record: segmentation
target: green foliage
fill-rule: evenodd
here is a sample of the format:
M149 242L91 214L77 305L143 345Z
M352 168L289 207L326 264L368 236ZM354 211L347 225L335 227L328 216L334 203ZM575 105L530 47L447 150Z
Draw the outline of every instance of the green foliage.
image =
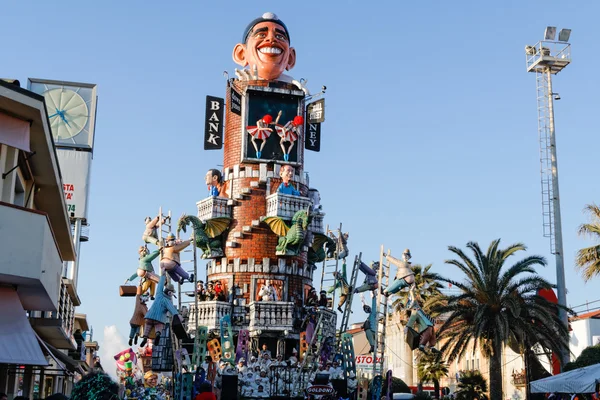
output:
M420 382L438 382L442 378L448 375L448 365L442 360L440 358L438 354L429 352L431 353L424 353L420 355L417 364L417 375Z
M504 249L499 249L500 239L493 241L485 253L476 242L468 242L467 247L473 252L473 257L469 257L460 249L450 245L449 250L456 255L457 259L447 260L446 263L454 266L464 273L466 279L461 282L439 276L438 280L449 283L460 290L461 294L445 296L432 307L438 313L448 315L439 332L439 340L446 339L441 351L447 356L449 362L464 357L471 342L474 348L480 347L483 354L491 359L489 372L491 393L492 400L502 400L502 380L501 357L502 346L511 343L523 343L530 347L537 343L546 352L561 352L568 348L568 331L557 315L558 307L537 295L538 289L549 289L554 287L535 272L535 266L546 266L546 260L540 256L529 256L516 262L510 266L506 266L508 258L527 248L521 243L514 244Z
M461 371L458 385L458 389L455 393L456 400L488 400L488 397L486 393L488 389L487 381L482 375L480 371L474 370L467 371Z
M396 377L392 377L392 393L411 393L410 389L406 383L401 379ZM387 391L387 382L384 378L382 388L382 392L384 395Z
M600 363L600 344L595 345L587 347L582 352L575 361L567 363L563 369L563 372L587 366L594 365Z
M429 299L436 297L441 295L440 289L443 287L436 279L437 275L431 272L432 263L424 267L419 264L415 264L410 266L415 275L415 291L424 310L427 313L431 312L426 305ZM402 311L407 302L409 293L408 291L400 291L396 296L392 306L396 312Z
M582 271L585 282L589 280L600 273L600 244L598 244L593 246L581 249L577 252L576 261L576 266ZM590 204L585 207L584 211L591 216L591 223L579 225L578 234L581 236L588 236L600 241L600 207L594 204Z

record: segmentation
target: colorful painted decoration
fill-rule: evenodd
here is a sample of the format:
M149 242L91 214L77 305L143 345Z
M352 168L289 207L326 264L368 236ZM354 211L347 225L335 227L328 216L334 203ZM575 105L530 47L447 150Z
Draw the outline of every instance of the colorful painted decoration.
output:
M222 353L221 346L218 339L213 339L207 342L207 347L210 355L213 362L218 363L222 357Z
M199 326L197 330L196 335L194 342L194 348L193 359L194 365L198 366L204 363L206 359L207 344L208 332L208 328L205 326Z
M154 268L152 264L152 261L157 258L160 253L160 250L155 250L151 254L146 246L140 246L138 251L139 257L139 265L135 273L124 282L126 284L140 276L140 283L141 293L143 294L149 291L152 298L155 296L156 285L160 279L154 272Z
M223 180L221 172L217 169L210 169L205 176L205 181L210 196L219 196L223 185Z
M127 349L122 351L118 353L113 357L116 361L117 370L125 372L126 370L125 362L130 361L133 363L137 363L137 357L134 351L130 348Z
M276 255L295 256L299 254L305 239L306 231L311 219L307 210L299 210L294 215L291 222L291 226L288 226L282 218L276 217L266 217L263 220L271 229L275 234L279 236L278 244L276 248Z
M249 343L250 342L249 331L245 329L241 329L239 332L236 350L236 362L239 362L242 357L245 361L248 357Z
M174 293L174 288L172 284L165 285L166 279L166 275L162 275L159 282L156 298L145 316L143 339L139 347L144 347L151 331L154 327L156 334L156 343L158 341L165 323L168 321L168 312L172 315L178 315L178 311L172 302L172 297Z
M223 252L221 236L228 228L232 220L230 217L221 217L209 219L203 222L195 216L191 215L184 215L178 220L177 232L181 231L186 232L186 227L191 224L194 230L195 245L203 251L202 258L206 259L222 257L224 253Z
M236 356L234 348L233 335L231 323L231 315L226 315L221 318L220 323L221 342L222 350L222 355L221 360L230 364L230 366L235 366L235 358Z
M180 253L191 244L192 239L184 241L178 240L173 233L169 233L166 238L165 245L162 249L160 264L161 270L165 272L176 282L183 284L186 280L188 280L193 283L194 279L193 273L191 276L182 268L180 258Z
M247 126L247 131L250 135L252 144L256 152L256 158L261 159L262 151L268 139L272 133L272 128L267 127L273 122L272 116L267 114L261 119L257 121L255 126ZM261 141L260 147L258 147L257 140Z
M294 119L288 122L284 125L280 125L275 122L275 128L277 133L280 138L280 146L284 155L284 161L289 161L289 155L294 146L295 143L301 135L304 122L303 116L295 116ZM281 115L281 111L279 111L278 120ZM290 146L285 146L287 142Z
M245 29L241 43L236 44L233 50L233 59L238 65L250 68L241 70L236 69L236 74L240 80L291 80L291 78L283 75L283 71L292 69L296 61L296 50L290 46L290 37L286 26L275 14L268 12L253 20Z

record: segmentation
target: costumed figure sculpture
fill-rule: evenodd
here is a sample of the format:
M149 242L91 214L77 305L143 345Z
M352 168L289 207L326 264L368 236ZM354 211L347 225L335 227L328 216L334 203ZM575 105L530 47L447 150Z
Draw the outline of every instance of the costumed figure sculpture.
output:
M334 271L333 273L335 280L335 284L327 292L328 294L333 293L336 289L340 288L340 297L338 305L338 311L343 312L342 306L346 303L348 297L352 291L352 289L347 280L346 265L347 264L343 263L342 268L342 272Z
M266 280L264 285L263 285L259 291L258 295L261 299L263 301L278 301L276 289L271 285L270 280Z
M411 313L410 317L406 325L405 330L407 332L409 327L419 333L419 349L424 352L426 347L429 347L431 351L439 353L439 350L434 347L436 343L436 338L434 326L434 320L424 312L418 302L419 301L413 301L410 307ZM417 325L418 329L415 329L415 325Z
M210 196L219 196L220 194L223 183L222 173L217 169L210 169L205 176L205 181Z
M316 213L321 212L322 208L322 206L320 203L321 199L320 194L318 190L314 188L310 188L308 191L308 196L311 200L312 201L312 205L311 212Z
M193 239L185 240L187 241L176 240L175 235L169 232L166 239L165 247L163 247L160 263L161 270L166 271L173 280L181 284L183 284L186 279L193 283L194 279L193 273L191 276L181 267L180 252L190 245Z
M280 146L282 150L283 154L284 161L289 161L289 155L300 135L304 120L302 116L295 116L293 120L288 122L284 125L282 125L275 123L275 129L277 133L280 138ZM278 120L281 115L281 110L278 115ZM286 143L289 143L289 146L286 150Z
M284 194L297 196L301 196L301 192L296 189L291 182L294 175L294 168L290 165L285 164L280 169L280 178L282 179L282 183L278 187L277 192Z
M380 267L379 262L371 262L370 267L361 261L359 267L360 271L365 274L365 279L363 284L355 289L353 293L360 293L371 290L372 291L378 289L378 276L377 276L379 268Z
M178 222L177 231L181 231L186 232L186 227L191 224L194 230L195 240L195 245L203 251L202 259L222 257L224 255L222 247L222 242L220 237L229 226L232 220L228 217L222 217L214 218L203 221L192 215L182 215Z
M248 67L250 69L234 70L240 80L277 80L289 82L293 82L292 78L283 74L284 71L292 69L296 61L296 50L290 46L290 37L287 27L275 14L268 12L250 22L243 33L242 41L235 46L232 54L234 62L243 67Z
M137 357L134 351L130 348L127 349L122 351L118 353L114 356L114 358L116 362L117 370L121 372L125 372L126 368L125 363L128 361L132 361L133 363L137 363Z
M257 121L255 126L247 126L246 128L251 137L251 141L254 148L256 152L256 158L261 158L262 151L268 139L272 133L272 129L268 127L273 121L272 117L269 115L265 115L263 118ZM261 144L259 149L256 140L261 140Z
M146 304L148 297L145 293L143 295L139 287L136 295L134 312L132 317L130 320L130 324L129 345L137 344L140 331L140 327L144 324L144 319L147 312L148 308Z
M279 236L278 243L276 247L276 255L295 256L299 254L305 239L306 231L311 219L309 212L306 210L299 210L294 215L291 222L291 226L288 226L282 218L276 217L267 217L262 220L268 224L272 231Z
M167 275L162 275L158 285L158 292L154 301L148 312L146 314L145 319L143 339L139 347L143 347L147 341L152 328L154 328L156 336L155 342L158 343L163 328L168 318L167 313L171 313L172 316L178 315L178 311L171 301L174 294L174 288L172 284L165 285Z
M397 266L397 271L395 280L384 290L381 292L386 296L394 294L407 287L409 288L409 300L406 306L408 309L414 301L415 280L414 273L411 267L410 262L411 255L409 249L405 249L402 255L402 260L399 260L389 255L386 256L386 259L393 264Z
M158 216L153 219L146 217L145 221L146 227L142 237L143 241L146 243L152 244L156 246L160 246L160 242L158 238L158 224L160 220L160 216ZM163 224L167 221L164 217L161 224Z
M362 294L361 293L361 297L363 306L363 311L368 314L368 318L364 322L362 327L365 332L365 334L370 345L370 353L374 352L374 347L376 343L377 337L376 331L377 327L377 298L372 293L372 302L371 306L367 305Z
M138 251L139 255L139 264L136 272L124 282L126 283L132 281L138 277L140 277L140 283L141 293L146 293L148 290L152 299L154 299L156 286L159 280L159 276L155 274L153 264L152 266L152 261L157 258L160 253L160 249L153 251L151 254L146 246L140 246Z
M347 246L347 242L349 237L349 233L342 233L338 228L338 237L333 232L329 232L330 237L336 241L336 245L337 257L338 260L344 259L349 255L349 250Z

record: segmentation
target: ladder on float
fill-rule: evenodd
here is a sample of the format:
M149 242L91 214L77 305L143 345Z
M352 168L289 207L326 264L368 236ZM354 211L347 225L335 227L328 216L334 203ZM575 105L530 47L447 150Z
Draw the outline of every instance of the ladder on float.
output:
M163 208L159 206L159 216L160 216L158 224L158 231L157 229L159 243L164 246L166 236L172 232L172 217L170 209L165 216L163 213ZM159 258L158 275L160 276L162 275L162 271L160 267L160 260L162 257L162 249ZM166 222L163 224L163 220Z
M383 375L385 358L384 356L386 344L386 332L389 306L388 299L382 292L389 286L390 280L390 264L385 255L391 255L389 248L387 254L384 251L384 246L382 245L380 249L380 267L378 277L379 287L376 292L377 300L377 321L376 340L374 348L374 355L373 376Z
M195 232L192 230L193 243L191 243L189 247L182 251L182 253L191 254L191 259L182 260L181 263L183 268L189 274L193 274L194 278L194 282L190 282L185 279L184 284L178 284L178 310L183 315L183 307L186 307L187 317L188 317L186 329L188 332L192 332L195 337L198 327L199 316L198 309L198 298L196 290L198 279L197 256L197 249L195 243ZM183 290L181 286L189 284L190 283L194 286L190 289ZM192 265L191 269L185 267L184 265L188 264L191 263ZM184 301L184 294L186 298Z
M354 265L353 263L350 279L348 282L351 288L345 304L340 327L337 334L336 343L336 352L340 349L342 333L346 332L348 327L350 316L352 312L352 303L354 295L354 290L356 287L356 283L358 275L358 272L361 261L362 255L361 251L358 256L355 256ZM343 267L344 271L344 276L346 271L345 262Z
M324 287L324 283L330 282L335 283L335 278L326 278L326 276L333 276L333 272L339 272L339 259L338 254L339 250L336 245L336 250L334 253L333 258L327 258L323 261L322 268L322 272L320 284L320 291L329 289ZM335 290L332 295L332 309L335 310ZM329 229L329 225L326 226L325 234L329 236L332 231ZM342 224L341 222L337 231L341 234L342 228Z

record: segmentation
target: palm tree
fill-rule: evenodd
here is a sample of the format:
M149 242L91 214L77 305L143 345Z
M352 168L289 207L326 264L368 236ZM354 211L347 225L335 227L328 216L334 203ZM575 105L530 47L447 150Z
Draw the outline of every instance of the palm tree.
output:
M489 400L486 393L488 389L486 380L478 370L468 370L466 371L461 371L458 386L458 390L455 392L456 400Z
M439 358L438 354L428 352L430 353L423 353L419 358L417 366L417 375L419 382L433 382L434 386L434 398L439 399L439 383L440 379L448 375L449 370L447 364Z
M438 337L445 341L441 349L450 362L465 355L470 343L473 343L473 353L479 345L483 355L490 359L489 368L490 392L491 400L502 400L502 348L510 342L515 343L539 344L547 352L553 351L561 353L568 349L568 330L558 317L557 306L538 296L537 291L543 288L552 288L551 284L535 273L535 266L546 266L546 260L540 256L530 256L518 261L510 267L504 268L508 258L518 252L527 249L522 243L513 244L505 249L499 249L500 238L491 243L485 254L477 243L470 242L466 245L474 254L473 260L460 249L450 245L449 250L456 255L459 259L446 260L447 264L454 265L466 275L465 281L461 282L438 276L439 280L450 283L460 290L461 294L444 296L443 300L432 306L436 311L446 316Z
M582 249L577 252L576 265L578 268L583 270L583 276L585 281L589 280L600 273L600 244ZM584 211L591 215L592 222L588 224L583 224L579 226L578 233L581 236L590 236L600 240L600 207L594 204L586 205Z
M425 304L430 298L441 295L440 289L443 287L436 279L437 275L431 272L432 263L424 267L419 264L415 264L410 266L415 275L415 291L420 299L421 304L427 312L431 311L425 308ZM392 304L394 311L398 312L402 311L407 302L409 293L408 291L400 291L396 296L396 298Z

